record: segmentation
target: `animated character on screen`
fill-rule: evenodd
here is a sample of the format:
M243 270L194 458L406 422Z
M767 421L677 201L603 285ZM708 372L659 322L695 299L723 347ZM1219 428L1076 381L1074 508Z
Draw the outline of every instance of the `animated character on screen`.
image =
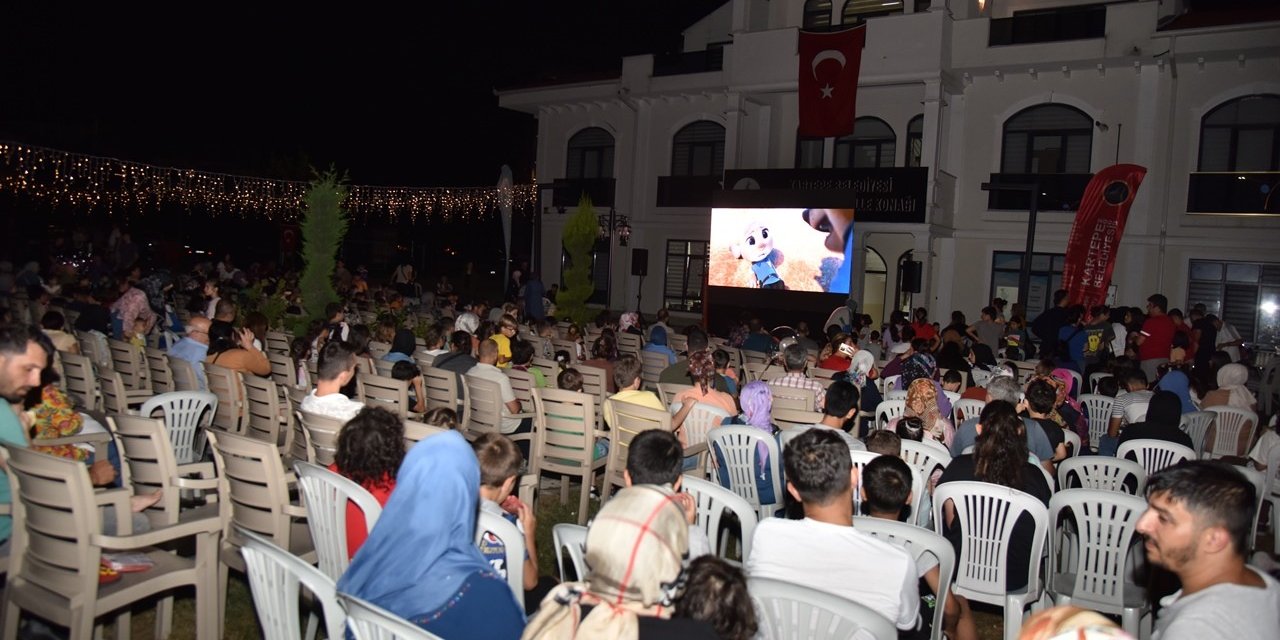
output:
M777 289L787 289L776 269L775 260L780 263L782 259L780 252L776 251L768 228L758 222L754 222L746 228L742 242L731 245L730 249L736 258L750 260L752 271L760 288Z

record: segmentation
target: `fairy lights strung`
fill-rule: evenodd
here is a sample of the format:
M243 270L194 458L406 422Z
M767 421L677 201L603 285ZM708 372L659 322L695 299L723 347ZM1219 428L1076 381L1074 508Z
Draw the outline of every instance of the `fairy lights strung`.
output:
M274 221L294 221L301 213L308 182L280 180L165 167L0 141L0 191L18 193L57 207L64 204L87 211L103 208L109 213L156 211L169 204L205 211L212 215L233 215L243 218L264 218ZM500 196L498 187L427 188L351 185L344 206L353 217L370 219L424 221L478 220L497 214ZM530 213L537 209L537 184L511 186L512 209L516 212Z

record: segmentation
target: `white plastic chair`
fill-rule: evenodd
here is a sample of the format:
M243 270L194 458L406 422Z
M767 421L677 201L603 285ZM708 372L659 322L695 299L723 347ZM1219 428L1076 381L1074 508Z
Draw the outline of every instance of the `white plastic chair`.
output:
M486 532L503 544L506 556L505 567L507 581L520 608L524 609L524 590L523 581L524 561L526 553L524 536L515 525L500 516L481 510L478 514L475 541L477 546Z
M974 380L975 387L976 386L985 388L992 378L993 376L991 372L983 369L975 368L970 372Z
M1132 453L1134 458L1146 471L1148 476L1184 460L1192 460L1197 459L1194 450L1179 444L1162 440L1152 439L1135 439L1121 444L1117 451L1116 458L1126 458Z
M1005 487L981 482L960 481L939 485L934 492L933 516L936 530L941 534L945 521L944 505L950 500L954 505L955 521L963 537L953 592L974 600L1004 607L1004 636L1006 640L1015 640L1019 636L1025 608L1038 602L1042 592L1040 561L1048 525L1048 510L1040 500L1026 493ZM1034 530L1028 562L1028 584L1020 590L1008 591L1006 553L1017 520L1024 512L1034 520Z
M1144 499L1117 492L1086 489L1070 489L1056 493L1050 500L1050 522L1061 531L1060 517L1067 513L1074 515L1075 528L1071 535L1050 535L1047 588L1057 605L1074 605L1108 614L1121 616L1124 629L1136 638L1150 637L1151 612L1145 590L1125 579L1138 521L1148 506ZM1059 571L1061 556L1073 559L1068 571Z
M707 434L710 430L721 426L731 417L729 413L720 407L706 403L699 402L695 404L681 426L687 441L687 445L691 446L707 442ZM699 460L698 469L705 469L705 460Z
M347 501L353 502L364 514L367 533L371 531L381 512L381 506L371 493L353 481L316 464L303 461L294 461L298 487L302 497L303 505L307 510L307 520L317 557L320 570L336 583L349 565L350 551L347 544Z
M1227 456L1244 456L1248 451L1240 451L1239 441L1242 437L1246 444L1246 449L1252 442L1252 434L1259 421L1258 415L1252 411L1229 406L1215 406L1208 409L1217 414L1214 422L1215 428L1214 440L1212 448L1204 447L1203 457L1207 459L1215 459Z
M748 589L760 615L759 624L762 635L771 638L841 638L864 637L867 632L877 640L893 640L897 638L897 631L893 623L866 606L811 588L778 580L752 577L748 581Z
M745 499L715 483L685 474L681 484L682 490L694 497L697 507L696 525L713 541L714 547L713 552L722 559L727 559L729 531L721 526L725 522L724 517L726 510L736 516L740 526L741 537L738 549L743 560L749 557L755 528L758 522L757 511Z
M210 426L217 410L218 402L216 395L207 392L191 391L180 391L165 393L155 396L143 403L138 412L140 416L151 417L156 410L162 411L167 434L174 448L175 461L179 466L200 461L203 457L206 441L204 429Z
M1081 452L1082 441L1079 435L1074 430L1063 430L1065 444L1069 445L1070 449L1070 456L1078 456Z
M953 404L953 413L956 426L969 419L978 417L986 405L985 401L973 399L967 399L963 398Z
M335 581L313 566L253 532L237 527L239 535L244 538L240 550L244 560L253 599L265 640L298 640L302 630L298 613L300 586L305 586L322 606L328 638L342 638L347 616L336 601ZM312 613L307 629L314 630L315 619Z
M908 465L921 474L924 478L928 479L936 469L945 469L951 462L952 458L947 450L934 440L927 440L919 442L908 440L902 440L900 456Z
M1280 447L1273 447L1270 452L1267 465L1265 499L1270 502L1271 507L1270 511L1271 527L1273 534L1273 555L1280 555L1280 531L1277 530L1280 525L1280 478L1276 478L1280 471Z
M1124 414L1124 422L1127 424L1133 424L1145 421L1149 408L1149 403L1132 403L1125 407Z
M1107 456L1082 456L1064 459L1058 466L1058 481L1061 491L1075 488L1126 493L1133 495L1143 495L1147 474L1143 466L1132 460ZM1077 482L1073 484L1069 479L1074 475ZM1130 478L1134 482L1129 486Z
M729 483L728 489L745 500L757 513L760 519L772 516L783 504L783 488L781 482L781 470L780 449L776 440L753 427L732 425L719 427L706 434L712 457L718 452L723 459ZM756 482L758 473L757 448L758 443L765 443L775 502L762 504Z
M1191 438L1197 456L1203 455L1204 438L1217 413L1205 410L1186 413L1181 416L1179 428Z
M1088 393L1092 394L1096 394L1098 385L1101 380L1106 378L1115 377L1110 373L1098 372L1089 375L1089 389Z
M1083 394L1078 399L1086 413L1088 420L1089 446L1092 450L1097 451L1101 437L1107 434L1115 398L1097 394Z
M905 401L907 397L907 390L894 389L886 392L883 396L884 401Z
M1080 373L1070 369L1066 369L1073 382L1070 393L1071 397L1076 398L1084 392L1083 387L1083 378Z
M895 376L882 377L880 380L882 394L887 392L896 388L898 382L901 378L901 375L893 375Z
M552 533L556 556L556 563L561 583L571 580L565 574L564 559L566 552L575 575L574 580L579 581L585 580L587 572L584 555L587 527L570 523L559 523L553 526Z
M905 400L885 400L878 404L875 410L875 429L885 429L888 423L895 418L899 418L904 415L906 406Z
M1232 466L1255 486L1255 509L1249 536L1248 535L1249 553L1252 554L1256 545L1256 539L1262 506L1265 500L1268 489L1268 482L1266 474L1249 466Z
M936 558L939 572L939 593L935 594L936 598L931 636L932 640L941 640L944 626L943 620L946 601L950 593L956 558L954 549L947 539L930 530L905 523L864 516L856 516L853 520L855 529L862 532L905 547L919 567L927 554Z
M338 598L347 614L347 627L356 640L440 640L439 637L378 606L352 595L339 593ZM330 635L331 638L345 637Z

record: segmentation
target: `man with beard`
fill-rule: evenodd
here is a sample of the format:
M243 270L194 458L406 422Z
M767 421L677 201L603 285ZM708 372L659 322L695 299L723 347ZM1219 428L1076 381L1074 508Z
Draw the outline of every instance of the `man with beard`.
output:
M1174 573L1181 580L1181 590L1161 600L1162 607L1153 636L1154 640L1243 640L1280 638L1280 582L1244 564L1249 547L1255 504L1255 486L1236 470L1224 464L1205 461L1186 461L1152 475L1147 486L1148 509L1140 518L1136 530L1145 536L1147 560Z
M40 386L41 373L50 355L35 338L39 328L18 325L0 325L0 444L26 446L27 440L19 415L22 400L31 389ZM6 553L12 528L12 518L4 514L0 519L0 553ZM9 505L11 501L10 487L6 478L0 478L0 504Z

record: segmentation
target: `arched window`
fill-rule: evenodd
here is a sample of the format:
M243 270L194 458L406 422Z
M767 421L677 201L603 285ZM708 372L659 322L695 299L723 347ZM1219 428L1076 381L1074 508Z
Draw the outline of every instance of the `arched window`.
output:
M1001 172L1009 174L1090 174L1093 119L1077 108L1059 104L1043 104L1024 109L1011 117L1004 123Z
M719 176L723 174L724 166L724 150L725 128L719 124L711 121L702 120L690 124L684 127L675 134L673 142L672 176Z
M916 116L909 121L906 136L906 166L911 167L920 167L922 163L923 145L923 114Z
M900 0L845 0L841 13L843 25L854 25L864 22L867 18L904 12L904 3Z
M1228 171L1280 171L1280 95L1248 95L1226 102L1213 109L1202 118L1199 154L1199 172Z
M614 138L608 131L599 127L589 127L578 132L571 137L568 143L566 177L572 179L613 178Z
M895 285L894 297L895 305L895 309L904 311L910 313L912 309L912 292L904 290L903 273L904 265L913 260L913 251L906 251L898 258L896 266L896 272L898 275Z
M862 117L855 120L853 134L835 140L834 168L870 168L894 166L896 149L896 136L890 126L882 120L872 117Z
M882 320L886 318L884 307L887 282L887 267L882 255L872 247L867 247L864 256L864 280L862 292L862 313L870 315L874 319Z
M803 22L803 28L809 30L825 30L831 28L832 4L832 0L806 0L804 5Z

